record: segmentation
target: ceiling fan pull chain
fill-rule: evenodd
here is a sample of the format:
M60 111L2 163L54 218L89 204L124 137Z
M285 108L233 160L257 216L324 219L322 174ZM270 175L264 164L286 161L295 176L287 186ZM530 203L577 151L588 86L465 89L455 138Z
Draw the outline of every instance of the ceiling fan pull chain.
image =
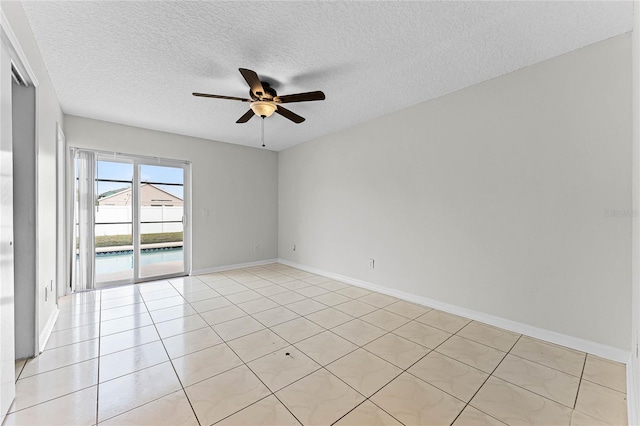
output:
M262 147L265 147L264 140L264 121L265 117L263 115L261 118L261 137Z

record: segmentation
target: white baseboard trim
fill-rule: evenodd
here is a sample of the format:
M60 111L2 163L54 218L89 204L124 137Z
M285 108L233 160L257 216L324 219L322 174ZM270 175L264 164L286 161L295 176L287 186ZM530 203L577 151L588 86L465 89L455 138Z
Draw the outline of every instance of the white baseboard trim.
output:
M626 374L627 384L628 418L628 426L640 426L640 391L638 377L638 366L633 360L633 355L632 353L627 364Z
M592 354L597 356L626 364L629 360L630 352L594 342L544 329L466 308L405 292L385 287L375 284L300 264L283 259L278 259L279 263L316 274L388 295L411 302L441 310L445 312L481 322L541 340Z
M192 270L190 275L199 275L218 272L228 270L238 269L251 267L264 265L278 262L278 259L267 259L263 260L245 263L229 265L220 266L216 267Z
M58 317L59 313L57 306L56 305L51 312L45 326L40 334L39 339L39 343L38 354L42 352L46 346L46 344L51 334L56 321Z

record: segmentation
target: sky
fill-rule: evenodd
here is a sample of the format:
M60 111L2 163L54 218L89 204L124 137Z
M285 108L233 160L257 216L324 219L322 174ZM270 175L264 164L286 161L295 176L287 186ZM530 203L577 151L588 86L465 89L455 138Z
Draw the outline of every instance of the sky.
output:
M140 165L140 172L141 182L154 182L184 184L184 172L182 168L150 165ZM96 175L98 179L110 179L131 181L133 176L133 164L107 161L97 161L96 170ZM124 183L114 182L97 182L97 194L101 194L108 191L131 187ZM159 188L181 198L184 198L184 187L171 185L155 185Z

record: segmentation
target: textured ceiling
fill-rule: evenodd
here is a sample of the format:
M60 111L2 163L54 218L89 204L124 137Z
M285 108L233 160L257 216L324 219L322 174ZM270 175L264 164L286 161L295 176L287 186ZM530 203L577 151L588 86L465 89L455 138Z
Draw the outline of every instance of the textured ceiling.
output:
M288 108L308 119L297 125L276 114L264 122L267 149L280 150L442 95L631 30L633 2L303 2L246 2L84 1L80 2L28 1L23 4L63 108L69 114L244 145L259 146L259 119L253 118L246 125L234 123L248 108L246 103L191 97L194 91L241 97L248 96L248 88L237 68L251 68L275 87L280 95L323 89L327 101L292 104Z

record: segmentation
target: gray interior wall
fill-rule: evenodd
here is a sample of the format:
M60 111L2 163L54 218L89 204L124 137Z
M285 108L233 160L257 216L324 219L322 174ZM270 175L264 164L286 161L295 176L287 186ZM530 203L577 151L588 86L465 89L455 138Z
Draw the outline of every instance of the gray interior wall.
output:
M57 96L20 1L2 1L0 3L4 14L13 31L38 84L36 88L36 140L37 188L36 199L37 245L36 252L37 266L36 311L37 317L36 322L39 341L38 350L43 349L57 313L57 302L55 297L46 297L56 285L56 158L55 154L56 136L56 126L59 122L63 126L63 115ZM16 309L23 309L20 305Z
M0 37L0 423L2 423L13 401L15 394L15 348L14 293L14 270L13 193L13 155L11 99L11 58L8 45L5 41L4 37ZM0 31L4 32L6 26L2 25Z
M66 144L70 146L191 161L192 197L192 270L199 270L277 258L277 189L277 153L263 149L235 145L72 116L65 116L65 128ZM254 245L259 245L259 251L254 251ZM202 213L208 209L208 216Z
M13 82L12 98L14 195L14 290L15 304L20 308L15 310L16 349L15 354L17 359L32 357L36 352L36 215L36 155L35 132L35 88L18 85Z
M631 299L631 34L625 34L286 150L279 153L279 256L284 259L394 289L620 349L630 350ZM368 269L368 258L376 259L375 269Z
M631 338L632 344L631 359L627 366L628 372L628 395L640 395L640 256L640 7L634 7L634 30L632 34L632 96L633 126L633 155L632 159L633 171L632 177L633 201L632 255L632 333ZM629 424L640 423L640 398L636 397L635 400L629 399L629 405L632 409L629 413Z

